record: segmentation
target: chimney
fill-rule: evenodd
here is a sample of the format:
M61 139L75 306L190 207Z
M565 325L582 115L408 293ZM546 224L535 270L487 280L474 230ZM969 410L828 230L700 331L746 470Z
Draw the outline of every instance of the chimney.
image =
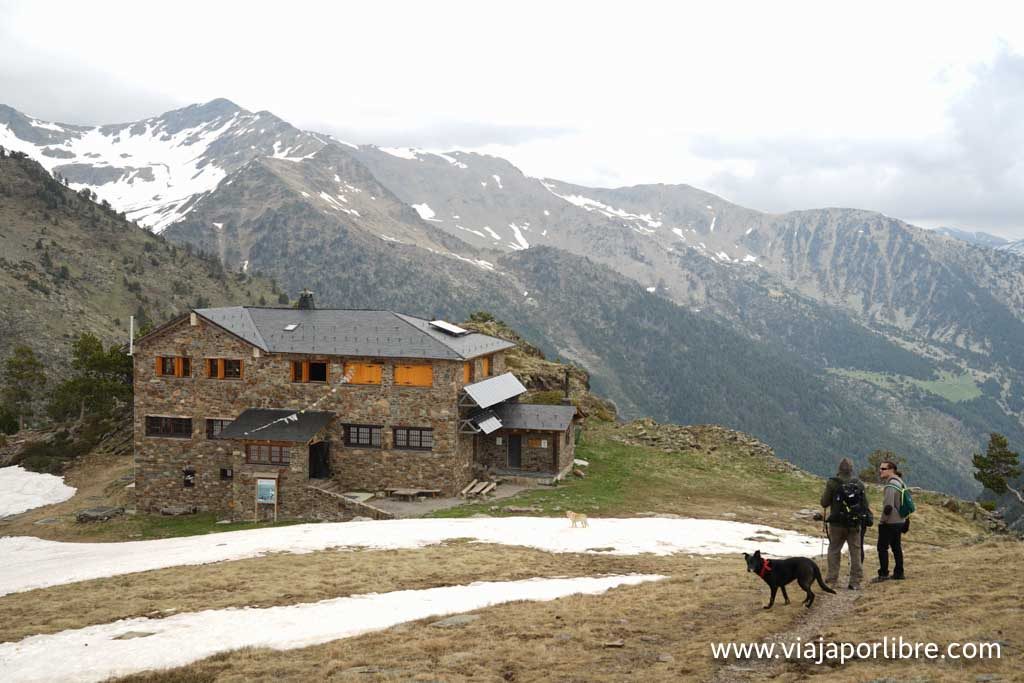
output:
M313 294L308 288L304 288L299 296L297 308L301 310L310 310L315 309L315 306Z

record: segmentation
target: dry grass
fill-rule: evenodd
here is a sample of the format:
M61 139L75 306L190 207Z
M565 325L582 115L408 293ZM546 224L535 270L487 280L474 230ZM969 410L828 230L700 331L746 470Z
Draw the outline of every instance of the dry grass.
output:
M391 681L424 680L459 681L658 681L707 680L724 665L711 659L709 642L725 640L750 641L795 631L813 610L779 604L770 613L759 609L768 593L759 580L742 571L737 557L663 558L653 563L673 576L664 582L617 589L600 596L574 596L547 603L516 603L478 611L482 619L455 630L431 628L429 620L401 625L382 632L291 651L249 650L227 653L175 670L142 674L121 680L166 683L190 681L241 681L272 677L288 680ZM1024 634L1020 596L1024 590L1024 577L1009 570L1024 560L1024 546L1017 542L997 540L943 550L911 547L907 562L909 581L871 586L854 597L850 613L816 634L834 641L872 642L886 635L924 641L1002 640L1003 660L963 663L914 661L880 662L856 661L840 667L789 662L745 674L743 662L726 671L724 680L963 681L985 673L997 674L999 680L1019 680ZM835 597L820 594L817 606L823 608ZM1008 570L981 573L1006 561ZM604 647L613 640L623 640L622 648Z

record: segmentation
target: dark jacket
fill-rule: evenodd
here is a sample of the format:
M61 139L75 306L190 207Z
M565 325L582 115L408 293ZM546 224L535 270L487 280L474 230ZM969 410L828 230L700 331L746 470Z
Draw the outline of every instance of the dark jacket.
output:
M868 519L868 527L873 523L872 516L867 501L866 491L862 482L854 476L850 475L837 474L829 479L827 482L821 498L821 506L824 508L831 508L834 497L841 486L847 482L854 481L859 488L867 511ZM842 522L838 517L840 511L830 510L826 521L831 524L838 524Z

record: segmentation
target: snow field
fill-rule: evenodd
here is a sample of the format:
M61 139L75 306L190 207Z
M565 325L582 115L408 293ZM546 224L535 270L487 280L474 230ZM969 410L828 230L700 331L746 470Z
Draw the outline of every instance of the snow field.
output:
M534 548L549 552L606 552L619 555L650 553L662 556L677 553L710 554L751 552L759 548L769 556L814 555L818 552L819 539L760 525L720 520L675 518L591 519L589 530L572 529L566 518L526 517L499 518L421 519L314 524L248 530L169 539L115 543L62 543L30 537L0 537L0 595L86 580L176 566L195 565L255 557L273 552L307 553L333 548L397 549L422 547L464 537L478 542ZM754 536L777 539L770 541L746 540Z
M312 603L257 609L250 608L214 610L181 614L161 619L135 618L47 635L31 636L19 642L0 644L0 666L5 681L12 683L61 681L90 682L147 670L182 666L220 652L246 647L266 647L282 650L304 647L381 630L403 622L470 611L517 600L548 601L574 594L597 595L615 587L665 579L660 575L621 576L523 580L507 582L476 582L468 585L351 596Z

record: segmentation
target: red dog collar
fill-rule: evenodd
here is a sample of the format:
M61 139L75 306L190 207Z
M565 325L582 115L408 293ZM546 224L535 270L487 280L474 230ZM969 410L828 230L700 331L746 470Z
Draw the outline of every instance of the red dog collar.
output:
M761 568L758 572L759 577L764 578L766 574L771 572L770 564L768 559L763 559L763 563Z

